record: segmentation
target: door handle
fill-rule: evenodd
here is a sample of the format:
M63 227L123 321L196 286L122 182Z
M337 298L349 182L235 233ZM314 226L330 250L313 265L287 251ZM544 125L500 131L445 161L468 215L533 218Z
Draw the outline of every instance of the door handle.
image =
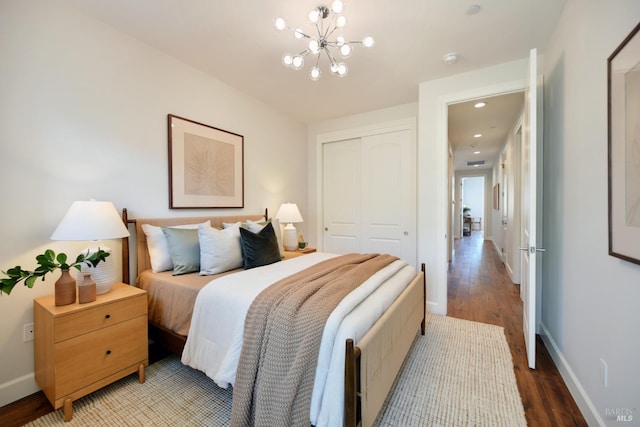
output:
M546 252L546 249L542 248L537 248L534 246L532 246L528 248L526 247L521 247L520 250L523 251L527 251L533 254L533 253L538 252Z

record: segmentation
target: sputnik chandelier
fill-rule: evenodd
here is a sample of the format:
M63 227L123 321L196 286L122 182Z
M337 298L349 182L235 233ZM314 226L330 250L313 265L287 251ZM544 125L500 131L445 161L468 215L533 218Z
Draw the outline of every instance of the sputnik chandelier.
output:
M361 44L368 48L374 46L374 39L370 36L366 36L360 41L346 41L343 36L339 35L332 40L329 39L337 31L341 30L346 25L346 17L342 15L343 5L342 0L334 0L331 5L331 9L323 5L319 6L311 11L308 16L309 20L315 27L316 35L309 35L299 28L289 28L283 18L275 19L275 25L278 30L291 30L296 38L307 40L307 49L297 54L285 53L282 58L283 65L298 71L304 67L305 56L316 55L315 64L311 69L309 75L312 80L316 81L322 76L319 66L320 58L325 54L329 61L331 73L343 78L349 72L346 64L336 58L348 58L352 52L352 45Z

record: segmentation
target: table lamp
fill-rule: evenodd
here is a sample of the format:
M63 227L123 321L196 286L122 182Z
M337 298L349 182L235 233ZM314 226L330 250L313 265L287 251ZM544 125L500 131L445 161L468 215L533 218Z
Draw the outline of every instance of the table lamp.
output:
M106 252L112 252L101 240L106 239L113 239L126 237L130 235L112 202L91 200L89 201L75 201L71 206L51 236L52 240L78 241L84 240L93 242L81 253L95 253L99 248ZM84 280L84 273L90 273L93 280L96 284L96 294L102 294L108 292L115 281L113 257L109 256L105 261L100 263L95 268L83 264L75 282L80 283Z
M295 203L283 203L280 208L276 217L280 223L286 223L283 234L283 245L285 250L290 251L294 251L297 249L298 245L297 233L293 223L299 223L304 221Z

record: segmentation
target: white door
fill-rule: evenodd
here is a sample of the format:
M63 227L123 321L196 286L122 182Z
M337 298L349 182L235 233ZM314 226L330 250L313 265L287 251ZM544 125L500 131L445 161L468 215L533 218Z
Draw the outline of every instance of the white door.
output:
M361 220L361 204L360 200L361 188L361 171L360 138L323 144L323 200L324 232L323 251L330 253L342 254L360 252Z
M415 150L409 129L394 131L323 144L323 251L340 254L356 252L365 253L386 253L397 256L415 267L416 261Z
M416 265L416 235L413 225L415 221L414 190L415 186L414 159L409 129L362 137L362 225L362 252L383 253L394 255L406 261L412 265Z
M525 96L525 103L524 126L522 142L522 228L521 251L522 255L521 272L521 294L523 298L523 327L529 368L535 369L536 338L536 331L539 320L538 310L539 306L537 287L538 283L538 261L537 253L544 250L537 247L538 234L542 232L538 228L538 210L539 204L538 193L542 186L538 179L538 152L538 147L541 136L539 132L541 119L538 115L538 109L541 105L541 82L538 78L537 67L537 49L532 49L530 53L529 74Z

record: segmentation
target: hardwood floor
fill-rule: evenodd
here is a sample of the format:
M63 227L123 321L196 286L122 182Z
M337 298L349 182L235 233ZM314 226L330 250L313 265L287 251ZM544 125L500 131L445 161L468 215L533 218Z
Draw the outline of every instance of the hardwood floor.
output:
M491 242L485 242L480 232L474 231L471 235L455 242L456 254L449 268L448 297L448 316L497 325L503 327L512 353L516 378L524 406L528 426L588 426L582 416L541 340L537 340L537 367L536 371L528 369L522 329L522 304L519 297L519 287L511 283L505 268ZM51 411L52 407L41 392L0 408L0 427L20 426ZM153 352L150 348L150 362L162 358L165 354Z
M506 338L511 350L516 378L529 426L588 426L585 421L541 339L537 336L536 369L531 371L528 367L522 325L522 304L519 294L519 286L512 283L502 262L491 241L484 241L481 231L473 231L471 236L466 236L456 241L454 260L449 264L448 287L448 316L496 325L504 328Z

